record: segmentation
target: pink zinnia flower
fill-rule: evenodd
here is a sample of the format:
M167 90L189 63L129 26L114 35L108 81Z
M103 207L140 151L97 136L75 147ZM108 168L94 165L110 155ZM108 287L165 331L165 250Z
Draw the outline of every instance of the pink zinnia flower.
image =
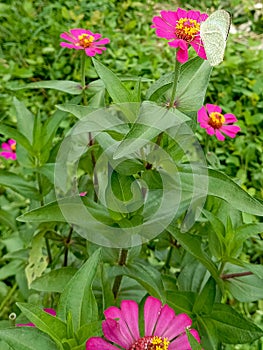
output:
M47 313L53 316L56 316L56 311L54 309L50 308L44 308L43 310ZM35 327L36 326L32 323L28 323L26 324L16 324L16 326L20 327L27 326L31 327Z
M219 141L225 141L225 136L221 133L223 133L230 137L230 138L234 138L239 131L241 130L239 126L233 125L231 123L237 122L237 118L232 114L228 113L224 115L222 114L222 110L219 106L211 104L205 104L207 105L202 107L197 113L197 120L200 124L200 127L206 129L207 134L211 135L215 135Z
M104 313L106 319L102 324L103 333L107 341L99 337L94 337L89 339L86 344L86 350L92 350L96 349L105 350L115 350L119 349L132 350L142 350L146 349L159 350L173 350L177 349L184 350L190 350L191 348L187 337L186 330L190 328L192 321L186 314L175 315L175 311L167 305L162 306L161 301L151 296L146 299L144 307L144 336L140 337L138 319L139 314L138 309L138 304L132 300L123 300L120 308L113 306L108 308ZM197 331L191 328L190 332L200 343L200 339ZM117 345L112 345L113 343Z
M16 141L12 139L10 139L6 142L8 143L2 143L2 145L1 146L3 151L1 153L0 151L0 156L2 156L7 159L17 160L16 159Z
M200 36L200 23L204 21L208 18L208 15L204 13L202 14L198 11L191 10L189 11L183 10L185 9L178 8L177 11L160 11L161 17L157 16L153 17L153 23L154 23L151 27L156 29L156 36L170 40L171 40L168 44L172 47L178 48L177 55L177 60L181 63L185 63L188 59L188 45L192 46L196 52L198 56L204 59L207 59L205 51Z
M101 34L91 32L90 30L81 29L80 27L75 29L71 29L69 33L65 32L60 35L61 38L66 40L71 43L64 42L60 42L60 46L78 50L85 50L86 56L94 56L97 54L101 54L107 48L102 45L108 44L111 41L107 38L99 40L101 38Z

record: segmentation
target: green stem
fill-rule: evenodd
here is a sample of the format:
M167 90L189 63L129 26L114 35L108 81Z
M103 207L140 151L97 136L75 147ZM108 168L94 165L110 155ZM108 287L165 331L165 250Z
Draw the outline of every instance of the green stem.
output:
M172 87L172 91L170 101L168 108L170 109L170 108L174 107L175 98L176 90L178 82L178 79L180 74L181 64L177 59L177 51L175 54L175 63L174 74L174 78Z
M86 86L85 79L85 72L86 56L85 51L82 52L81 61L81 82L82 88L84 91Z
M2 302L0 306L0 317L4 314L5 310L4 309L6 305L11 298L15 292L18 286L18 285L19 284L15 283L6 296Z
M114 282L112 290L114 297L115 301L117 298L118 294L121 283L123 277L122 275L118 275L117 277L116 275ZM127 254L128 256L128 250L126 249L121 249L118 264L120 266L122 266L126 264Z
M66 267L68 263L68 257L69 247L73 231L73 227L70 227L69 233L67 238L65 242L64 259L63 266Z

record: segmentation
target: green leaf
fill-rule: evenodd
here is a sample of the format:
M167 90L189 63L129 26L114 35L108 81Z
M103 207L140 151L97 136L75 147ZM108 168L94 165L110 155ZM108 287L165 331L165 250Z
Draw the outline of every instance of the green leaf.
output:
M258 201L252 197L244 190L229 177L223 173L209 168L209 195L212 195L221 198L225 200L234 207L234 208L244 212L249 213L254 215L263 216L263 205Z
M8 87L10 90L15 91L23 89L40 89L44 88L45 89L52 89L68 93L68 94L77 95L82 93L82 89L81 84L76 82L64 80L50 80L48 81L42 81L30 83L22 86L16 86L13 84L9 84Z
M36 188L31 185L29 181L21 177L20 176L10 172L2 170L0 170L0 184L3 186L11 188L14 191L19 193L25 197L28 198L38 200L40 199L40 196Z
M221 349L219 348L219 344L221 344L220 338L220 334L217 334L217 331L215 326L212 320L205 317L203 318L198 315L197 316L197 321L199 330L200 328L200 332L202 335L202 340L201 342L204 349L215 350Z
M14 105L16 110L17 122L18 130L26 137L28 141L32 144L33 140L33 133L34 117L32 113L27 109L23 102L20 102L18 99L14 98Z
M40 349L47 350L58 350L57 346L48 336L41 332L37 328L31 327L13 327L15 328L3 329L0 330L0 339L5 341L13 350L36 350Z
M214 302L215 302L216 290L216 285L215 280L211 277L210 277L200 293L197 297L193 308L193 312L197 314L210 314L213 308Z
M34 289L38 291L49 292L53 292L62 293L66 285L74 275L76 273L77 269L72 267L64 267L59 269L53 270L46 274L34 280L31 285L31 289Z
M190 253L205 266L218 284L222 287L222 281L219 277L217 268L213 261L211 259L203 249L202 246L202 241L200 237L198 236L187 233L182 233L178 230L170 225L168 228L168 230L173 236L183 247L185 249Z
M120 79L108 68L94 58L92 58L93 63L96 70L99 76L103 81L108 92L112 99L115 103L131 102L135 102L132 96L126 88L122 83Z
M102 336L103 334L102 335L101 321L94 321L96 322L91 322L86 324L79 329L76 334L79 343L84 345L89 338L91 337L98 336Z
M238 277L238 276L230 278L224 279L225 286L230 292L233 296L235 298L241 302L252 302L258 300L263 299L263 280L256 275L249 275L243 276ZM242 273L247 272L247 269L243 267L232 265L227 264L223 274L229 274ZM261 276L263 272L263 266L257 266L261 268ZM251 263L247 265L252 265Z
M1 224L8 226L14 231L16 231L17 227L16 226L16 222L14 216L8 211L1 209L0 210L0 220Z
M259 338L263 336L263 331L253 323L238 313L228 305L220 304L215 304L211 316L209 317L213 322L217 331L219 339L223 342L230 344L239 344L250 343ZM205 317L204 320L205 323Z
M39 329L50 336L56 343L61 350L63 349L61 344L63 339L67 337L67 327L65 323L61 321L58 317L53 316L43 310L37 306L33 304L23 303L17 303L17 305L21 310L26 317Z
M127 276L135 280L146 289L149 294L158 298L165 302L166 297L165 296L165 292L163 287L163 283L159 271L149 265L142 264L142 263L137 262L132 265L124 266L120 266L114 267L114 271L119 272L119 274Z
M172 127L177 127L181 124L189 120L187 116L176 110L172 112L149 101L144 101L141 106L138 117L131 129L129 133L127 134L118 147L114 155L114 158L120 158L130 154L138 150L145 145L151 140L162 132Z
M202 350L202 346L201 346L193 335L192 335L188 329L186 329L186 332L190 346L191 346L191 350Z
M60 298L58 308L58 315L62 320L66 320L68 312L72 317L73 327L76 332L80 327L88 322L97 321L97 307L91 287L95 276L100 259L100 250L97 250L85 263L76 273L69 282L66 286Z
M177 314L181 313L185 313L188 314L191 318L193 308L197 294L192 292L178 291L167 291L166 295L167 299L167 303L174 309Z

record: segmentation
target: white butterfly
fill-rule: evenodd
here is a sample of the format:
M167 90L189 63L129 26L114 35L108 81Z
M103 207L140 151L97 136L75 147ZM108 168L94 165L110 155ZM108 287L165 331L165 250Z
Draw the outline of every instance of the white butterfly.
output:
M231 23L231 16L228 11L222 10L217 10L208 17L205 21L201 23L200 28L200 36L204 45L205 53L206 51L207 58L211 66L215 66L221 63L223 60L226 43Z

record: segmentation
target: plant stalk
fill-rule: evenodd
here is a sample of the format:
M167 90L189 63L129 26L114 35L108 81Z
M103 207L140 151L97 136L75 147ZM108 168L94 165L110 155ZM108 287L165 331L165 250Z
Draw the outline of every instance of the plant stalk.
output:
M123 276L121 275L119 275L115 277L114 283L112 288L113 296L114 294L114 298L116 301L118 294L119 290ZM128 250L126 249L121 249L118 263L119 266L124 266L126 263L127 256L128 254Z

